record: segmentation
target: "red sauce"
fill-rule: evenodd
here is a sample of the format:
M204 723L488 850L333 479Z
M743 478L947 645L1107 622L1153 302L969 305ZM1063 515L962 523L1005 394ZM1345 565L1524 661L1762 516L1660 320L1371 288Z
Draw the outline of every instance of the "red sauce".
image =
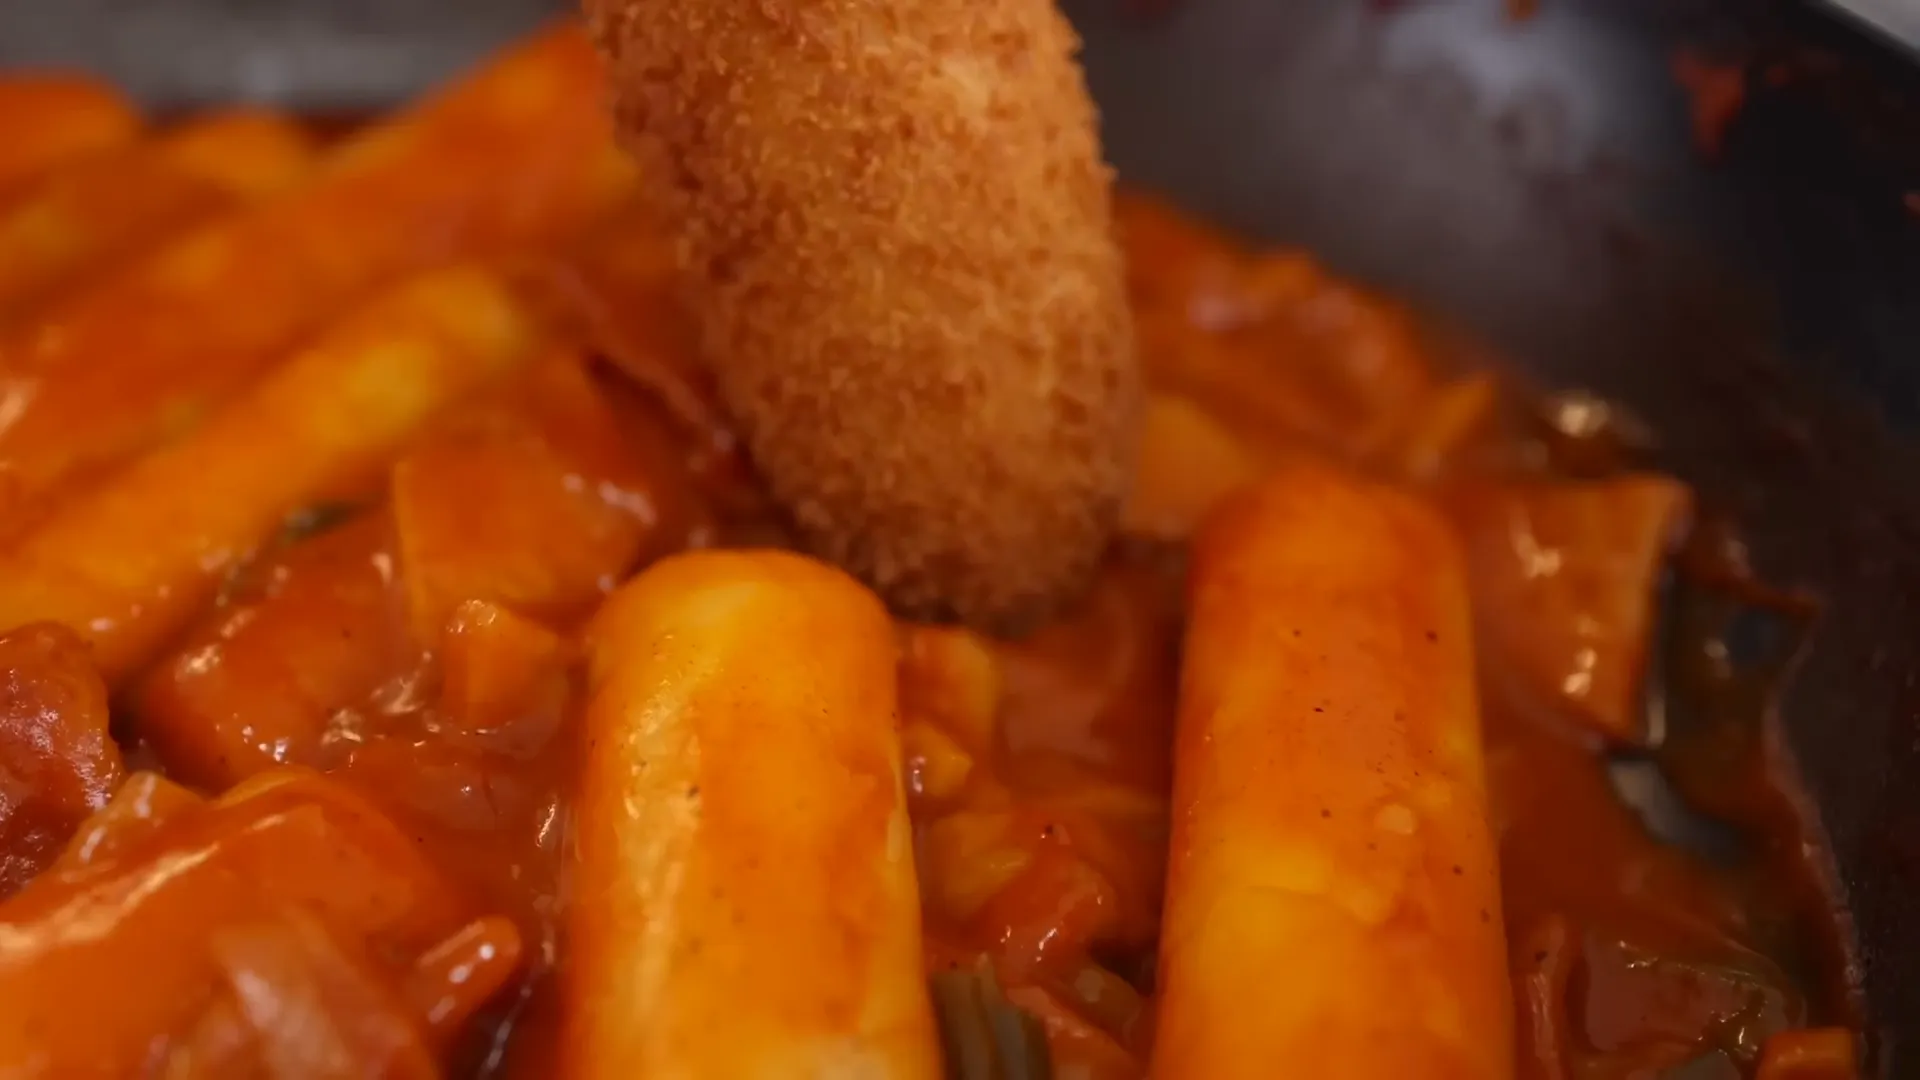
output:
M1221 493L1208 477L1252 475L1284 455L1323 456L1405 485L1443 506L1467 539L1480 624L1487 756L1517 1007L1519 1075L1540 1080L1651 1076L1691 1060L1736 1076L1770 1063L1774 1076L1830 1076L1851 1038L1778 1040L1789 1029L1850 1023L1843 998L1815 975L1837 969L1836 931L1797 860L1746 855L1720 863L1657 841L1609 784L1604 749L1653 742L1636 705L1657 628L1655 595L1685 500L1647 499L1598 402L1539 409L1495 373L1460 371L1452 350L1402 307L1331 275L1300 253L1251 253L1149 202L1123 199L1121 216L1156 413L1131 526L1091 596L1023 642L992 642L953 628L903 627L902 720L931 968L963 968L986 956L1012 1001L1041 1019L1058 1065L1092 1077L1138 1077L1152 1036L1154 953L1164 872L1185 532ZM99 927L100 952L46 992L77 995L148 941L175 942L158 960L209 974L152 983L187 1011L121 981L131 1020L82 1010L49 1023L102 1026L98 1044L272 1055L273 1025L217 996L218 979L280 971L349 1051L412 1070L440 1060L457 1076L546 1076L553 1060L567 822L580 707L571 637L602 594L659 553L718 539L777 541L781 535L705 396L683 332L620 323L617 312L670 311L656 240L631 220L528 277L568 328L552 361L420 436L395 470L433 483L374 485L257 554L176 647L123 689L113 724L131 759L211 796L244 785L216 803L147 777L131 782L52 871L53 850L120 778L98 702L49 630L27 627L0 637L10 680L0 701L0 747L23 737L56 759L51 769L0 769L0 882L41 875L0 909L12 926L129 880L176 891L167 907L129 905ZM1726 742L1689 735L1656 756L1699 803L1775 850L1800 827L1754 753L1702 757ZM1678 646L1701 662L1682 674L1717 709L1710 732L1753 732L1765 698L1739 695L1712 626ZM362 905L286 916L276 893L331 895L294 871L311 853L383 884L403 918ZM281 848L262 848L247 831L300 796L323 808ZM291 763L323 773L250 797L245 787ZM157 868L190 847L211 871L169 884ZM455 971L479 972L491 994L454 994ZM287 876L256 896L262 867Z
M1728 129L1746 104L1746 72L1741 65L1712 62L1683 49L1673 56L1671 66L1673 77L1688 96L1695 144L1700 153L1710 158L1717 156L1723 144Z

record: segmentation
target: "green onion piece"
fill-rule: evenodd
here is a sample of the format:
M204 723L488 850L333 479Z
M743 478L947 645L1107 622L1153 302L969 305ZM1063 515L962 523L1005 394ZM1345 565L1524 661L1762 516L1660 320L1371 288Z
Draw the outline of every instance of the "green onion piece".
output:
M941 1031L948 1080L1051 1080L1052 1070L1045 1029L1038 1019L1007 1000L990 965L983 957L972 969L934 973L929 983Z
M301 508L286 515L277 538L278 544L285 545L306 539L326 531L343 522L359 508L355 504L335 502L324 502Z

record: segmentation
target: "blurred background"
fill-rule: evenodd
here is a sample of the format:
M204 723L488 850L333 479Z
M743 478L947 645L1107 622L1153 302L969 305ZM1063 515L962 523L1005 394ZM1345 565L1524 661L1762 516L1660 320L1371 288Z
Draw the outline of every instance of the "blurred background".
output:
M342 110L377 107L431 86L564 5L546 0L318 0L0 0L0 66L79 64L109 75L149 102L179 105L244 98L279 104L307 104Z

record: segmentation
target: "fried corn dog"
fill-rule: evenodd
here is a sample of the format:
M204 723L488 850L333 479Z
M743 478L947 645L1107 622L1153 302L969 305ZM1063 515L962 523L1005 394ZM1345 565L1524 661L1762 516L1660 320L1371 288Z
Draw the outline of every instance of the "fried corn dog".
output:
M687 553L658 562L611 597L588 630L587 744L575 818L566 991L571 1006L562 1076L574 1080L635 1077L688 1078L862 1077L877 1080L931 1080L941 1072L921 953L918 901L897 744L894 628L877 599L845 574L805 557L773 550Z
M1170 1080L1289 1076L1373 1080L1505 1080L1512 1075L1512 1025L1497 868L1489 824L1465 573L1455 540L1433 512L1410 497L1321 467L1296 465L1236 496L1205 524L1195 544L1175 746L1174 819L1160 955L1160 1007L1150 1076Z
M759 0L753 3L584 0L592 30L610 64L620 127L682 244L688 297L724 399L764 477L815 550L867 580L902 613L1006 627L1045 612L1086 582L1118 517L1134 450L1141 396L1119 252L1112 238L1109 184L1069 25L1048 0Z

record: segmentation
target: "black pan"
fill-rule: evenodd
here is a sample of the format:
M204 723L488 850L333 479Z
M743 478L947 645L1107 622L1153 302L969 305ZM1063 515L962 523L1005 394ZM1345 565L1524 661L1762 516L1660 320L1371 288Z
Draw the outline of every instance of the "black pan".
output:
M1497 346L1545 385L1585 385L1627 403L1659 433L1661 460L1740 521L1761 576L1819 592L1825 615L1781 702L1777 739L1815 810L1857 946L1843 975L1863 995L1876 1074L1920 1077L1920 456L1911 438L1920 424L1920 71L1909 57L1825 13L1785 0L1542 0L1533 19L1510 22L1501 0L1067 0L1086 37L1088 74L1105 113L1107 148L1123 176L1247 234L1311 246L1336 267L1403 295ZM0 0L0 64L67 63L98 69L164 107L246 96L337 112L380 106L440 80L553 9L541 0ZM1673 70L1679 54L1746 70L1746 102L1723 128L1698 129Z

